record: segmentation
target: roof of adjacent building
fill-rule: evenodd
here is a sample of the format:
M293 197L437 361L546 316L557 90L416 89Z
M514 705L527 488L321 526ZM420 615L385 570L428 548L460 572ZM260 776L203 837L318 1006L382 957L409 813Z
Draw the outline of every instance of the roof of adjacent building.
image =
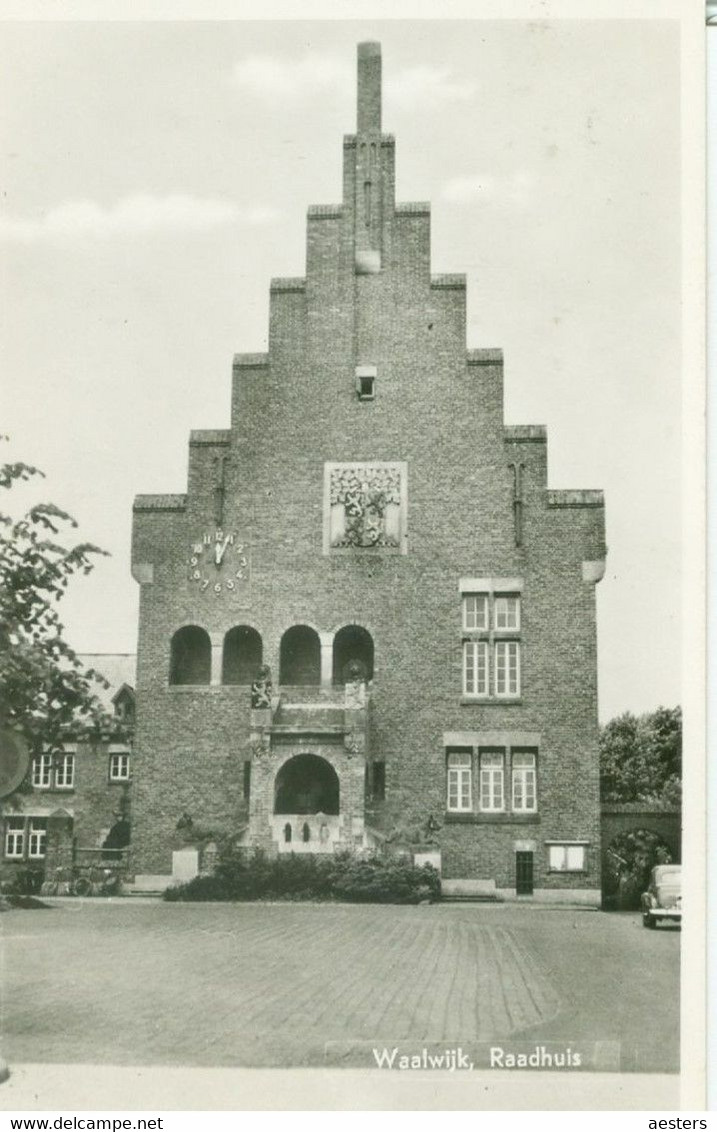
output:
M99 686L95 689L98 698L107 712L112 712L114 708L113 699L124 685L134 690L136 679L136 653L106 653L84 654L78 655L82 664L97 671L108 681L110 687L105 689Z

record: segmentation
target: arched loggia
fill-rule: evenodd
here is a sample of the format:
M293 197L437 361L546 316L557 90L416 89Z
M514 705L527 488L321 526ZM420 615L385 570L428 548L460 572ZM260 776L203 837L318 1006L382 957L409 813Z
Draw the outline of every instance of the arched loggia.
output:
M336 633L333 643L333 671L332 680L334 685L346 684L347 674L354 668L361 673L365 680L373 679L374 661L374 645L372 636L365 628L355 623L343 627Z

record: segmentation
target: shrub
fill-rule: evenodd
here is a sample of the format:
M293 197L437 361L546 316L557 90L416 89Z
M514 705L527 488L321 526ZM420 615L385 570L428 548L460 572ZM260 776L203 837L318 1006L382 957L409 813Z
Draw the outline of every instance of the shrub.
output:
M311 854L284 854L269 860L261 851L248 856L246 851L230 848L221 854L216 870L212 875L200 876L183 885L173 887L164 892L167 901L205 901L209 900L240 901L267 899L312 900L337 900L349 902L414 904L438 899L440 895L440 877L431 866L416 867L412 863L375 857L358 857L349 853L323 856Z

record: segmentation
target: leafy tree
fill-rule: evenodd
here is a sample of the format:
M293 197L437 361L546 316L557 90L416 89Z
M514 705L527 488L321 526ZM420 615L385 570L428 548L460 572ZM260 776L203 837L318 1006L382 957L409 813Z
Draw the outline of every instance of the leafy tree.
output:
M60 748L64 737L95 739L119 733L121 724L105 712L96 694L99 687L109 687L102 675L85 666L65 638L57 607L72 577L90 573L98 556L106 552L89 543L64 546L68 531L78 526L72 517L52 503L35 504L18 520L0 510L0 726L16 728L25 737L32 753ZM23 463L0 464L0 488L6 489L44 475L39 469Z
M661 707L652 712L637 716L628 712L612 720L600 731L600 749L601 800L608 802L639 802L679 804L681 799L681 709Z
M622 833L611 843L606 856L606 868L603 877L603 889L606 899L623 909L640 907L640 894L648 887L651 870L654 865L671 863L672 857L669 849L658 835L651 830L639 829Z

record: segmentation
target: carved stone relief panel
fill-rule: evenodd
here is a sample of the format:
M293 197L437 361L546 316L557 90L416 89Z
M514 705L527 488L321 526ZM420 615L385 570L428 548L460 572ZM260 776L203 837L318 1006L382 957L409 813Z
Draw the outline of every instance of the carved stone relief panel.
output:
M407 492L407 471L405 462L370 462L327 463L325 468L324 553L328 554L345 551L380 550L390 553L407 553L406 514Z

